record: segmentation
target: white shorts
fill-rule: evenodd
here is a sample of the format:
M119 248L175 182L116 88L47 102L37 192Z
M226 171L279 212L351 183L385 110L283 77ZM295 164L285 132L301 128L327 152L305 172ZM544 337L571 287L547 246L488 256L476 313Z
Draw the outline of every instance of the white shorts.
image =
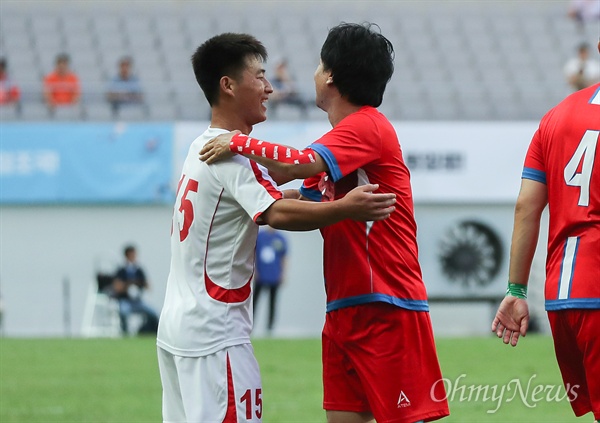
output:
M262 415L262 386L258 364L251 344L243 344L226 348L213 354L200 357L187 357L175 356L159 347L158 352L159 367L163 388L163 423L260 423Z

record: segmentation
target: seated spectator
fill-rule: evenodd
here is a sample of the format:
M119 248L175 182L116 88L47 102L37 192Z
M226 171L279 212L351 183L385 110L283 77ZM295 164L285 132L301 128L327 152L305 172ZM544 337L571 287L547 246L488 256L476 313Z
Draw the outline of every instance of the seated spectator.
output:
M9 105L14 105L19 108L20 91L17 85L10 80L7 69L7 60L4 58L0 58L0 106Z
M600 81L600 63L596 60L591 59L589 56L589 51L590 47L586 42L579 45L577 52L577 56L571 59L565 64L564 71L568 83L574 91L577 91L590 86Z
M65 53L57 55L55 63L55 70L44 77L44 99L50 111L53 112L56 107L69 106L77 104L80 98L80 85L78 76L70 70L70 57Z
M113 114L116 117L121 106L126 105L139 105L143 104L143 95L141 86L138 78L131 73L132 63L131 57L123 57L119 62L119 69L117 74L109 83L106 95L107 101L110 103Z
M568 10L568 16L576 22L580 28L583 28L586 22L596 22L600 21L600 1L596 0L571 0Z
M273 88L273 92L270 97L270 104L272 104L272 110L275 112L279 104L287 104L297 106L300 110L303 118L305 118L307 114L307 103L301 96L296 89L294 81L288 70L287 64L287 60L283 59L276 64L274 75L270 79Z
M142 301L142 294L143 290L148 289L149 285L144 272L137 262L137 252L135 246L126 246L124 250L124 255L126 260L125 265L117 270L113 283L112 295L118 300L122 333L129 334L128 320L131 314L138 313L143 315L144 321L142 325L139 329L138 333L156 334L158 326L158 314L149 306Z

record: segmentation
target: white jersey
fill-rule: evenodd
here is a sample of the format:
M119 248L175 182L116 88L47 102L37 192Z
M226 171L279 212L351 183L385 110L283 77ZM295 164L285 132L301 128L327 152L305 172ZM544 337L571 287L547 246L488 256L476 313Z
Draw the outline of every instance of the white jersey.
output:
M282 196L266 169L240 155L236 155L230 159L209 165L199 160L199 152L207 141L226 131L210 127L192 143L184 164L175 202L171 235L171 262L164 304L161 314L156 345L175 355L193 357L208 355L229 346L249 343L252 326L251 293L251 284L254 268L254 258L258 226L254 221L271 205Z

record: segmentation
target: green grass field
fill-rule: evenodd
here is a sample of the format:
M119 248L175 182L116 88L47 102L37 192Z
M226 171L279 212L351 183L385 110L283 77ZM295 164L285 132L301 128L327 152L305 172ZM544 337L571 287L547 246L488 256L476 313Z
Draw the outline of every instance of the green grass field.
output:
M100 339L0 339L0 422L93 422L112 423L161 422L161 386L156 362L155 341L149 337L114 340ZM559 397L565 393L554 357L551 338L538 336L527 336L517 348L506 347L496 338L438 339L437 345L444 378L448 380L451 415L442 422L593 422L591 414L579 419L574 417L567 400L557 401L555 395L560 387ZM256 339L254 344L263 377L264 423L306 422L323 422L320 352L320 340ZM483 390L478 391L478 387L490 386L486 396ZM495 384L497 393L492 400L492 388ZM504 386L504 396L498 399ZM519 383L523 392L516 391ZM493 414L486 411L498 409ZM550 399L545 397L550 390Z

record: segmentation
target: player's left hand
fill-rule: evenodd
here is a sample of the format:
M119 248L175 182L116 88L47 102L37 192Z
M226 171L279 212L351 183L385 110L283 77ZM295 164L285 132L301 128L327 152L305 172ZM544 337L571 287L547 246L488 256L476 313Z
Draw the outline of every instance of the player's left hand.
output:
M231 132L220 135L210 140L204 145L199 154L201 160L209 164L232 157L235 154L230 151L230 142L234 135L241 133L241 131L236 130Z
M502 338L505 344L511 344L513 347L517 345L519 336L526 336L529 319L529 314L527 300L508 295L504 298L499 307L492 324L492 331L495 332L498 338Z

